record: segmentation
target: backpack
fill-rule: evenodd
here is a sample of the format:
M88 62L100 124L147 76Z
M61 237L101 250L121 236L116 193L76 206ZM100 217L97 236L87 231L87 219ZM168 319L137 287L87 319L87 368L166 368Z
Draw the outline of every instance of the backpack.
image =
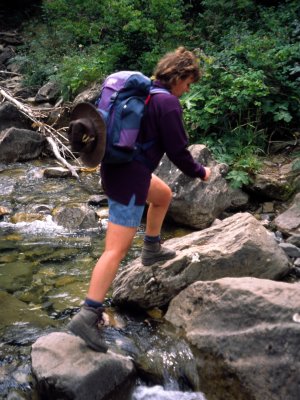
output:
M100 95L95 104L97 109L101 113L106 125L106 148L104 157L101 163L111 163L115 164L129 162L135 159L139 159L147 165L147 160L143 157L141 153L152 145L154 141L147 142L142 144L137 142L141 121L148 103L152 95L158 93L171 93L167 90L162 88L152 88L151 79L139 72L125 71L121 71L109 75L105 80L102 86Z

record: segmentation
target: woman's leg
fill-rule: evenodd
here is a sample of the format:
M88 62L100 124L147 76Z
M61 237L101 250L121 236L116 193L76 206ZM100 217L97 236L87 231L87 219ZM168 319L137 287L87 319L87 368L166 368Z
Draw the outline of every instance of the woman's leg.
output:
M172 198L172 192L168 185L164 183L161 179L154 175L152 175L147 201L149 205L147 215L145 235L141 258L143 266L149 266L157 262L174 258L176 256L176 252L160 245L160 234L163 222Z
M152 176L148 193L147 202L149 205L147 214L146 227L146 235L151 236L156 236L160 234L161 228L167 211L172 199L172 192L169 186L159 178L156 175L152 174Z
M92 274L89 288L87 296L90 299L95 301L102 302L105 298L106 294L110 287L117 272L119 264L126 255L131 245L133 239L136 232L137 228L127 227L108 222L108 225L105 242L105 249L95 266Z
M109 222L106 235L105 248L103 253L96 264L93 271L87 298L85 304L77 314L72 319L68 325L69 330L74 334L82 338L86 343L90 347L96 351L105 352L108 350L108 346L99 333L98 322L103 320L103 308L102 303L111 284L116 274L120 262L126 254L132 242L134 236L136 232L136 228L126 227Z

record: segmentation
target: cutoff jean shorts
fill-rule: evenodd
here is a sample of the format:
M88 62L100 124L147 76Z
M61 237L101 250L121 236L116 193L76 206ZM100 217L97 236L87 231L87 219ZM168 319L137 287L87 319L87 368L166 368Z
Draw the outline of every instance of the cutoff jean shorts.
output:
M141 222L145 206L146 205L135 205L135 200L137 196L133 195L130 200L129 204L127 205L122 204L108 197L109 213L108 221L113 223L127 227L139 227Z

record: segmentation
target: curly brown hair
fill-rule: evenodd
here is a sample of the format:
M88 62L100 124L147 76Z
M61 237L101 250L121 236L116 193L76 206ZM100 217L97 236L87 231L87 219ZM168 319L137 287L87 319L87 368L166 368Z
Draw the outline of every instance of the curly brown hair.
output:
M197 82L201 78L201 73L196 55L182 46L173 51L168 53L159 60L154 71L155 80L156 79L163 83L166 87L170 88L180 79L184 80L191 76L193 77L193 82Z

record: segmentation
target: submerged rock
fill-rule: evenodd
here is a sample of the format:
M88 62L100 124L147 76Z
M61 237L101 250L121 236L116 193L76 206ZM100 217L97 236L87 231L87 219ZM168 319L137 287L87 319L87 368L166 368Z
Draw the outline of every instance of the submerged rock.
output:
M211 386L214 378L220 374L211 399L232 399L243 398L259 400L265 400L298 399L300 392L300 381L298 372L300 367L299 340L300 334L300 283L293 284L246 277L244 278L226 278L214 281L194 283L173 299L165 316L168 321L184 331L187 339L200 350L198 361L200 380L203 384L203 391L211 392L211 387L205 387L207 381ZM249 394L245 397L238 397L238 393L233 393L226 380L230 371L231 380L237 379L241 385ZM228 373L217 372L218 364ZM218 398L218 390L222 394Z
M46 336L41 337L32 345L32 370L37 382L38 391L42 398L51 400L57 398L80 400L100 400L104 399L117 400L129 400L135 375L135 370L132 362L129 358L112 352L102 353L96 352L88 348L83 341L79 338L63 332L54 332Z
M34 309L24 302L19 300L12 295L0 290L0 318L2 327L7 326L14 324L18 321L17 324L25 326L30 324L31 325L40 327L44 327L56 325L55 321L51 319L40 309Z
M289 260L284 251L280 248L273 235L250 214L246 213L238 213L214 226L201 231L194 232L185 236L167 241L165 245L177 251L177 257L162 264L157 263L145 268L141 263L140 258L128 265L119 273L114 282L113 300L117 304L131 303L146 308L165 305L182 290L195 281L215 280L224 277L237 277L250 276L268 279L277 279L289 271Z

